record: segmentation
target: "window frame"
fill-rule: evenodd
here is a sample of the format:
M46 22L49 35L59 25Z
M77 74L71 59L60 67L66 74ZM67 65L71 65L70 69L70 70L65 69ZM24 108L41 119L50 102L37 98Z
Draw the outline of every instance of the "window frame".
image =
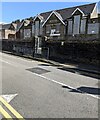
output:
M67 33L68 35L72 35L73 33L73 21L74 20L70 19L68 21L68 26ZM72 22L72 29L70 33L69 29L69 25L70 27L69 22Z
M87 19L86 18L82 18L80 21L80 34L86 34L86 29ZM84 30L81 29L82 25L83 27L82 22L84 19L85 21L85 25L84 23L85 27L84 25Z
M79 35L80 34L80 25L81 25L81 15L75 15L73 20L73 33L74 35ZM75 17L79 17L80 19L79 19L79 22L77 22L77 24L76 24L77 19L75 20ZM78 31L76 32L76 30L75 29L78 27L78 29L77 29ZM79 25L77 26L77 24ZM75 24L76 24L76 25Z

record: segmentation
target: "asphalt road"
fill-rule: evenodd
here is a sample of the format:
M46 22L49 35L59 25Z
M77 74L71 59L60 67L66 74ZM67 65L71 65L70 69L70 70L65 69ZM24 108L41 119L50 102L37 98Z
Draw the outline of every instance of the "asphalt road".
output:
M81 75L58 69L58 67L52 66L49 64L32 60L27 59L2 53L0 53L0 64L2 64L0 67L0 72L2 72L2 80L0 84L0 90L2 86L2 95L18 94L9 104L21 115L25 118L98 118L98 101L100 98L98 95L98 84L99 80L97 79ZM7 113L12 115L8 109ZM4 109L6 110L5 106Z

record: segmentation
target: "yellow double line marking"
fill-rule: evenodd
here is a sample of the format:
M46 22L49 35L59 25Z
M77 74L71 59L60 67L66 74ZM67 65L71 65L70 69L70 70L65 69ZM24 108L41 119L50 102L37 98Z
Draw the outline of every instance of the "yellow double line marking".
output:
M6 102L7 101L0 96L0 102L4 104L8 109L12 114L13 112L13 114L16 118L24 120L24 119L12 106ZM3 109L1 105L0 106L0 113L6 118L8 118L12 119L12 117Z
M10 118L12 120L12 117L3 109L1 105L0 106L0 113L3 114L5 118Z

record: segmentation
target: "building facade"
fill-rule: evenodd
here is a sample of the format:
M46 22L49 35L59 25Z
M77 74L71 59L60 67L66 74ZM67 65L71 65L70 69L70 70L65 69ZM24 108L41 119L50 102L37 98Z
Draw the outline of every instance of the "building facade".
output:
M9 24L3 24L1 25L0 34L0 39L16 39L16 25L11 23Z
M17 27L16 34L17 39L23 39L21 40L25 39L23 40L28 39L32 37L32 22L29 20L25 19L21 21L22 22L17 23Z
M16 22L12 22L10 26L6 26L9 33L4 31L6 31L6 27L5 30L3 25L3 27L1 36L4 38L8 39L9 38L15 38L16 41L27 41L25 42L32 40L34 44L33 43L33 47L34 55L39 56L43 56L43 54L46 54L46 58L51 55L52 56L58 56L59 52L61 57L64 54L75 54L74 50L75 51L76 49L76 54L80 54L81 56L81 51L80 48L76 48L74 44L74 43L92 41L98 41L100 38L100 12L98 12L98 8L100 9L100 6L98 7L98 3L91 3L93 4L88 4L74 7L61 9L47 12L41 13L35 16L28 19L24 19L21 21L17 20ZM14 49L15 47L15 46L23 52L23 48L19 43L18 45L14 45ZM11 33L14 29L14 26L16 29L16 33L14 30L14 37ZM64 45L68 43L73 43L69 45ZM84 56L85 54L87 52L84 52ZM26 49L26 46L23 47ZM8 30L11 29L11 31ZM7 36L5 37L2 36ZM77 52L79 52L80 50L80 53Z
M84 40L82 41L91 40L95 40L99 38L100 32L100 25L98 9L97 3L93 3L91 4L90 4L79 6L68 8L58 10L42 13L38 15L33 19L32 30L32 36L34 36L35 40L35 53L40 54L42 53L41 41L44 40L48 42L61 42L62 46L65 42L70 41L74 42L77 40Z

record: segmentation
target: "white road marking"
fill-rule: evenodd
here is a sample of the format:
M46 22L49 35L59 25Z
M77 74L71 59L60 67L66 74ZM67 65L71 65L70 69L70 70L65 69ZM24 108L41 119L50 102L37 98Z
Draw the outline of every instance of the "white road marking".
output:
M68 87L70 89L72 89L85 94L86 95L90 96L97 99L100 99L100 97L97 96L92 94L89 94L83 91L79 90L78 89L68 85L61 82L59 82L53 79L49 78L46 77L35 73L31 73L33 74L44 79L48 80L60 85ZM13 64L10 63L1 59L0 60L0 61L4 62L8 64L13 65ZM14 66L15 66L16 65L14 65Z
M92 97L98 99L100 99L100 97L96 96L92 94L89 94L83 91L79 90L78 89L68 85L61 82L59 82L53 79L49 78L46 77L35 73L31 73L37 76L50 81L60 85L63 86L65 86L69 88L70 89L74 90L78 92L80 92L84 94Z
M0 59L0 61L10 65L14 67L19 67L17 66L16 65L6 61L2 59Z
M0 95L4 100L6 100L7 103L9 103L19 94L10 94L8 95ZM3 117L0 113L0 120L3 118Z
M10 94L8 95L0 95L1 97L5 99L8 103L15 98L18 94Z
M12 64L2 59L0 59L0 61L5 63L8 64L12 65Z

